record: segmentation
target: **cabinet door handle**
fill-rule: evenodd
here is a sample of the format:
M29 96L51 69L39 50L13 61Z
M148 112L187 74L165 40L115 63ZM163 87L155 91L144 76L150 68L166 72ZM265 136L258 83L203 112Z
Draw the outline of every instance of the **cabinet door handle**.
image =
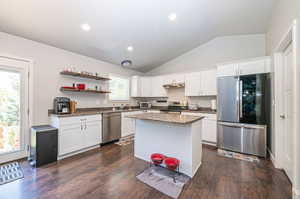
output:
M85 131L87 129L87 125L85 120Z

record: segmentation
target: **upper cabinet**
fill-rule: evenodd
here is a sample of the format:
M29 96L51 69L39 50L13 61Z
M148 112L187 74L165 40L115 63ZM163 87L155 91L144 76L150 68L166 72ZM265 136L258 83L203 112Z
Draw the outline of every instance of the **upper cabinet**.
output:
M141 77L140 80L141 92L140 90L141 96L142 97L152 97L152 77Z
M131 90L130 88L131 97L141 97L141 87L140 83L141 81L141 77L139 76L132 76L131 79Z
M185 96L212 96L217 95L216 81L217 71L215 70L208 70L206 71L196 72L188 74L185 77Z
M195 72L196 73L192 73L186 74L185 79L185 96L200 96L201 90L201 73Z
M217 70L208 70L206 71L202 71L201 74L201 96L212 96L217 95Z
M153 76L152 79L152 97L167 97L167 91L163 86L165 83L165 76Z
M168 84L172 84L183 83L185 82L185 75L183 74L170 74L172 75L167 75L163 76L164 78L164 85Z
M137 76L133 76L131 79L131 97L152 97L152 79L151 77Z
M245 75L256 74L267 73L271 72L271 61L269 57L261 57L263 58L252 59L247 61L243 61L235 63L229 64L219 65L217 74L219 77L224 76L236 76Z
M238 65L236 64L228 64L226 65L222 65L218 66L217 75L218 76L236 76L238 73Z

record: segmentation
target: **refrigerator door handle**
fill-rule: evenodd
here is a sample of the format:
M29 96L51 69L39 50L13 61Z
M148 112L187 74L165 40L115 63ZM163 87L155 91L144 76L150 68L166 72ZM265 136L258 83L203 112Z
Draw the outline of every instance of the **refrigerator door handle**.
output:
M236 83L236 94L237 92L236 98L237 104L236 102L237 110L236 110L238 118L240 118L240 112L239 110L240 106L239 108L240 104L239 106L240 102L239 104L240 96L239 97L240 90L239 86L240 82L238 77L238 81Z
M239 118L242 118L243 116L243 82L241 79L239 82Z
M230 127L239 128L243 128L244 126L244 124L234 123L229 123L225 122L227 123L223 122L218 122L219 125Z

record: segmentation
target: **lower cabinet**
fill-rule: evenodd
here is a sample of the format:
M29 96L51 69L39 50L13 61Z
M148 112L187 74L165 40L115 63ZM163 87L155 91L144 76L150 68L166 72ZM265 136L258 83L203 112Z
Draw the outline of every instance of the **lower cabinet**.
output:
M101 140L102 132L102 120L101 115L90 115L92 116L69 117L60 117L52 116L51 119L52 126L53 126L59 129L58 136L58 155L59 157L71 155L73 153L77 153L84 150L89 148L100 144L102 139Z
M123 112L122 114L121 131L121 136L124 137L135 134L135 119L129 118L126 116L133 115L147 112L148 113L160 113L160 111L158 110L145 110L143 111L139 111L127 112Z
M129 118L127 116L136 114L143 113L143 111L134 111L132 112L123 112L122 114L121 131L121 136L124 137L135 134L135 119Z
M202 121L202 138L203 142L207 144L216 145L217 139L217 121L216 114L210 114L196 113L186 112L182 112L183 115L199 116L203 116L204 118Z

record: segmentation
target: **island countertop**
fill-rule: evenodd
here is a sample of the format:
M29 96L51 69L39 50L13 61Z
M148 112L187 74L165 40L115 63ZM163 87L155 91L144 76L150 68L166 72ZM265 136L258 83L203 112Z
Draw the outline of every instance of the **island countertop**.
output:
M132 118L142 120L148 120L164 122L180 124L189 124L195 122L204 118L205 117L199 116L193 116L185 115L170 113L140 113L142 114L129 115L128 118Z

